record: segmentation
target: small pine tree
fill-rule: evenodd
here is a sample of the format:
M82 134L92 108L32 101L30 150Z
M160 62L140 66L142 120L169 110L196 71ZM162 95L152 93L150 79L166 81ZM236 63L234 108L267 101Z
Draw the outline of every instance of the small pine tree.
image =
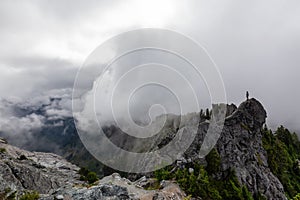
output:
M206 110L205 118L208 120L210 120L210 112L208 108Z
M213 174L218 172L220 169L221 160L220 156L218 152L214 147L210 152L205 158L207 162L207 165L206 170L209 174Z

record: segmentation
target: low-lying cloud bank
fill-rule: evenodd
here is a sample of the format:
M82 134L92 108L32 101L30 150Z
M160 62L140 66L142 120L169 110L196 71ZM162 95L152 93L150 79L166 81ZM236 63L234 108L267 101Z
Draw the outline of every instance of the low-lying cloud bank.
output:
M63 90L53 90L48 92L48 94L44 94L34 98L24 100L12 99L0 99L0 134L11 142L16 145L25 147L30 145L35 142L37 134L43 134L42 130L46 128L49 129L59 126L63 126L63 120L67 118L72 118L71 101L71 89L65 89Z

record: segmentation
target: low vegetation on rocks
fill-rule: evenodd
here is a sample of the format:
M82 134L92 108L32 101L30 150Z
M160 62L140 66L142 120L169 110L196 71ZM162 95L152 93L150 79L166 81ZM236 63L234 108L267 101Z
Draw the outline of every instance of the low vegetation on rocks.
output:
M91 184L95 183L98 179L97 175L96 173L91 171L84 167L82 167L79 171L78 173L80 174L80 179L81 181L85 181L89 183L90 184Z
M6 151L6 149L4 148L0 148L0 153L5 153Z
M177 169L174 174L171 168L168 167L155 172L155 176L159 181L172 179L176 181L185 192L189 195L193 197L200 197L203 199L226 200L238 199L243 200L253 200L252 194L248 190L246 187L241 185L238 180L233 170L228 171L228 175L225 179L219 180L215 178L209 169L209 167L205 167L198 164L193 164L189 166L193 168L192 172L187 168L181 169ZM217 170L216 162L218 164L218 160L211 159L206 166L215 166L214 170ZM215 171L213 172L219 172Z
M38 200L39 199L39 195L38 192L34 191L30 192L26 192L23 196L21 196L19 200Z
M206 166L196 163L189 164L183 168L179 168L175 170L171 166L158 170L154 173L156 178L160 181L165 180L175 180L187 194L193 197L200 197L203 199L209 199L230 200L234 199L249 200L262 200L266 199L262 194L258 193L253 195L248 191L247 187L241 185L236 176L234 170L228 170L226 178L218 179L217 175L220 171L221 158L217 150L213 149L206 157L205 159L207 163ZM300 143L296 134L281 126L274 133L266 127L262 130L262 140L263 146L267 153L267 158L268 165L272 173L279 179L283 186L287 197L292 200L300 200Z

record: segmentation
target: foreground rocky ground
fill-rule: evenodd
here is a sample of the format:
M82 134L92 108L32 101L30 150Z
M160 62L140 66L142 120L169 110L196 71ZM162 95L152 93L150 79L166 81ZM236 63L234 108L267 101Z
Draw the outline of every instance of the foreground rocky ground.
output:
M27 191L36 191L39 195L41 200L64 199L72 199L76 200L91 199L146 199L182 199L187 195L180 189L178 185L170 181L164 181L155 186L160 189L150 190L143 187L151 188L151 184L157 184L154 180L144 177L134 182L129 181L128 179L122 178L116 173L102 179L91 185L79 180L78 167L68 162L61 157L50 153L32 152L26 151L10 145L6 143L5 139L0 139L0 147L1 151L0 156L0 199L8 199L13 197L17 198Z

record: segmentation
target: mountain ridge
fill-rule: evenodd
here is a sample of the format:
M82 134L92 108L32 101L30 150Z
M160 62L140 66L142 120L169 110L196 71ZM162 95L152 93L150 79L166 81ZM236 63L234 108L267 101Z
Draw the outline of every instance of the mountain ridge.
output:
M238 107L233 104L227 105L227 112L223 130L217 143L212 152L219 157L217 169L213 169L215 164L210 161L211 153L204 158L199 158L199 151L209 126L210 112L191 113L185 117L185 122L178 126L178 116L172 115L165 127L161 131L161 136L153 138L155 140L145 140L145 144L153 150L161 147L169 143L177 133L181 129L191 126L189 120L198 121L200 122L197 128L198 131L195 139L187 151L170 166L173 174L175 170L188 169L192 171L196 170L199 164L208 172L211 180L219 182L226 181L229 175L233 173L237 180L236 184L245 186L251 195L256 199L264 198L269 199L287 199L287 193L288 186L286 181L275 171L272 162L270 166L272 156L270 148L266 148L266 129L265 125L267 113L262 104L254 98L252 98L241 103ZM64 130L67 128L63 126L55 131L55 137L51 136L51 128L46 132L50 134L41 135L40 138L46 137L47 141L55 141L55 138L60 136L65 137L63 141L68 141L69 133L71 133L72 139L62 151L62 155L69 160L81 166L89 167L95 169L99 175L104 176L111 174L116 171L104 166L93 158L84 147L80 141L73 124L72 119L67 118L62 120L67 123L68 131L65 135L59 130ZM118 145L122 147L131 147L134 143L117 127L112 125L105 128L108 137ZM155 176L155 173L142 174L138 175L134 174L120 173L131 180L136 180L144 175L149 178ZM295 185L296 191L288 191L291 198L298 191ZM176 177L169 175L168 177L178 181ZM294 158L293 162L297 162L297 157ZM298 158L300 157L300 151L298 151ZM278 148L274 144L272 148ZM218 192L222 195L222 190ZM49 136L53 137L52 139L47 137Z

